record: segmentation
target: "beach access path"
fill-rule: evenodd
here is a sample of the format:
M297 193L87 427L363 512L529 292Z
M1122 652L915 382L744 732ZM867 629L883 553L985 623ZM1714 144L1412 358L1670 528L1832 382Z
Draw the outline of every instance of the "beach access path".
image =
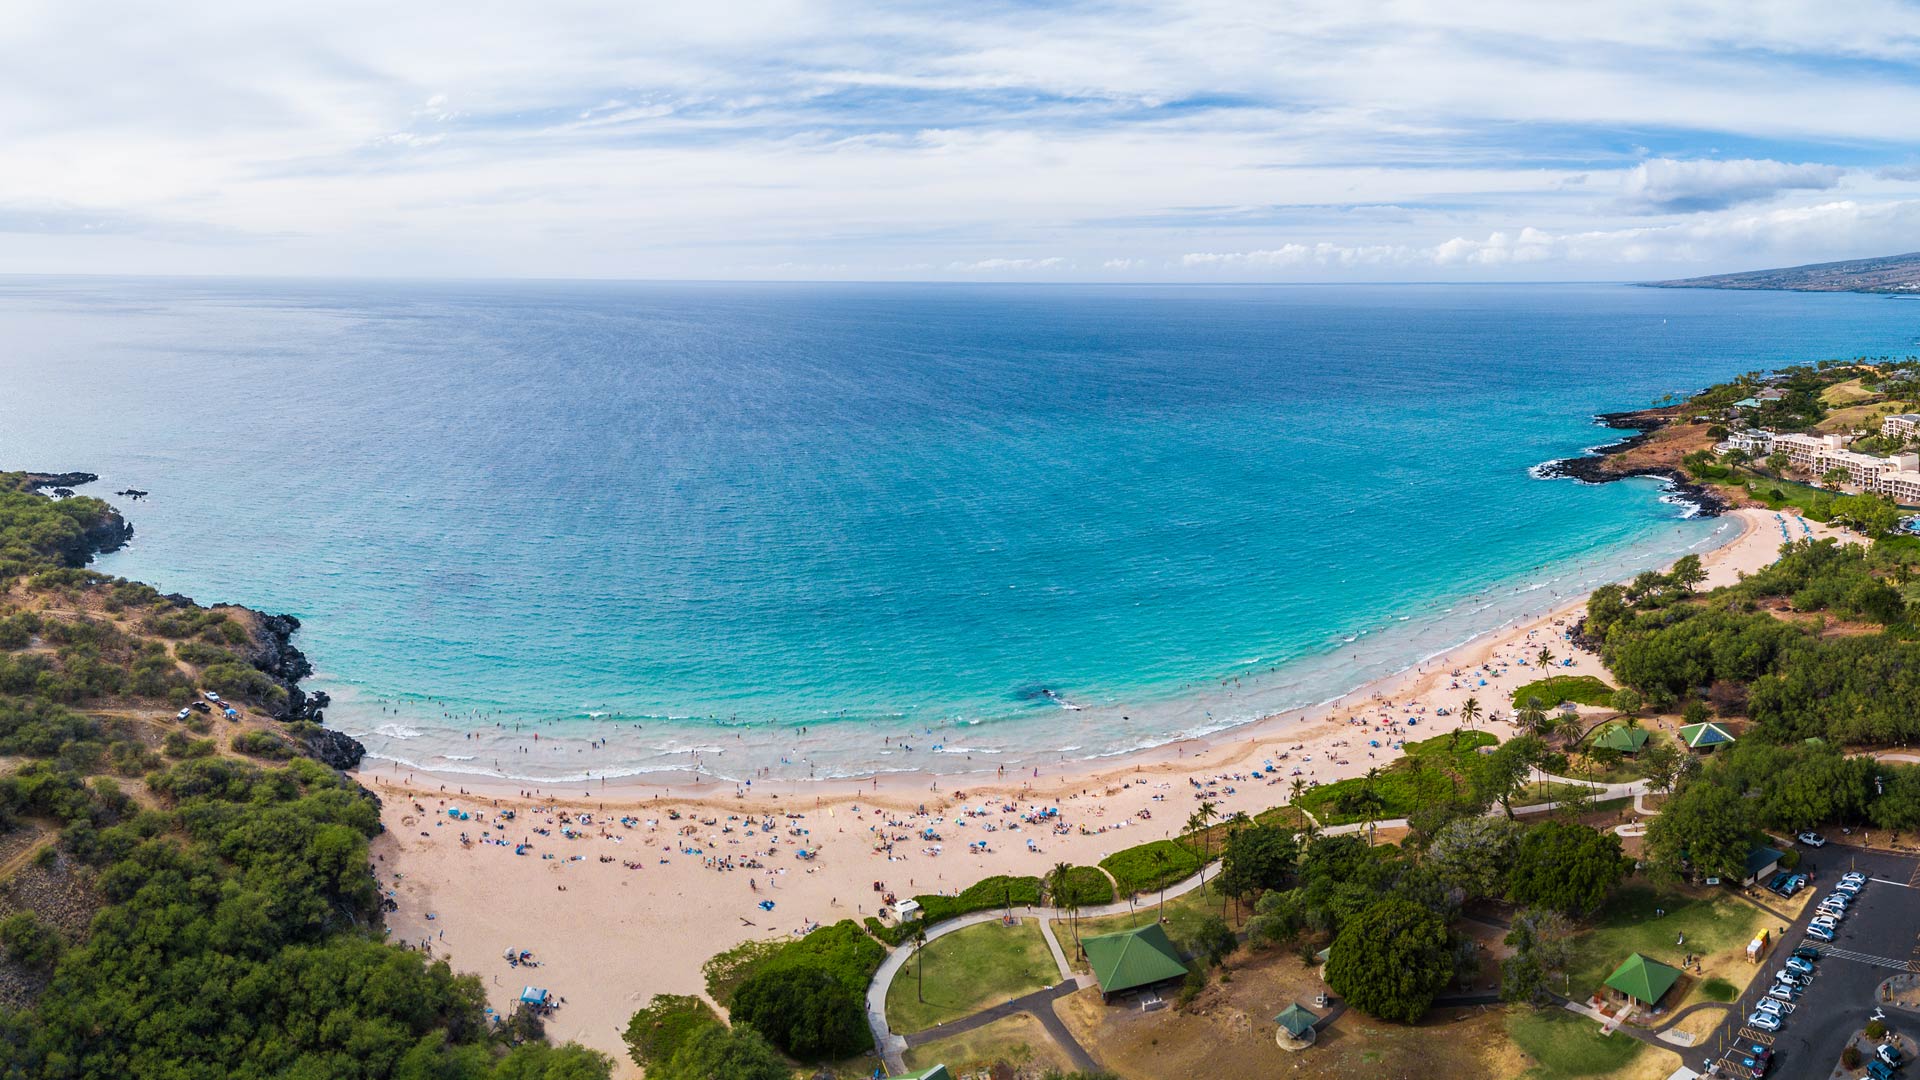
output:
M1021 917L1036 918L1061 975L1061 983L1045 991L995 1005L967 1017L939 1025L922 1033L894 1033L885 1015L885 1004L892 982L915 953L914 947L893 947L873 977L866 994L867 1019L878 1050L890 1071L905 1072L903 1052L916 1042L958 1034L1015 1012L1031 1012L1059 1039L1057 1017L1049 1024L1050 1001L1073 991L1061 989L1071 983L1075 989L1094 984L1091 976L1072 972L1067 959L1049 924L1070 917L1064 909L1031 905L1018 909ZM1650 789L1647 781L1600 785L1534 770L1534 780L1591 787L1595 802L1644 795ZM969 927L1001 920L1006 913L1000 908L950 918L926 927L926 943ZM1178 897L1199 888L1206 877L1219 871L1222 861L1215 860L1191 876L1166 888L1165 896ZM1077 910L1080 918L1100 918L1134 912L1135 908L1124 900ZM1096 1067L1080 1045L1068 1036L1061 1043L1080 1069ZM1320 836L1358 834L1369 827L1364 823L1352 823L1318 829ZM1547 802L1514 808L1514 815L1529 815L1551 812L1565 803ZM1374 830L1407 828L1407 819L1389 819L1373 823ZM1496 806L1488 811L1490 816L1502 812Z

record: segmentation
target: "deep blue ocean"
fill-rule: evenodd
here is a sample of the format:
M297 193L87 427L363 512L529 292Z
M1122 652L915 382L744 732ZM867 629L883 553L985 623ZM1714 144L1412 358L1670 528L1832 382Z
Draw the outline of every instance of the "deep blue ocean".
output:
M196 596L297 614L335 725L363 737L374 754L446 768L537 777L701 766L719 775L822 775L908 767L957 771L1113 752L1322 700L1573 593L1716 542L1717 522L1686 518L1648 481L1593 487L1531 478L1528 468L1609 438L1590 418L1748 370L1822 358L1919 352L1920 304L1867 296L1647 290L1618 285L1179 287L300 282L0 278L0 464L101 474L93 495L129 486L153 492L125 509L138 535L101 568ZM513 725L545 724L542 755L510 753Z

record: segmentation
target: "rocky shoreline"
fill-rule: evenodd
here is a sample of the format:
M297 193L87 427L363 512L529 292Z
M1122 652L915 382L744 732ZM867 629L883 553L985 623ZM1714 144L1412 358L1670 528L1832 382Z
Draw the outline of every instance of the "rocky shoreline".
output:
M1634 477L1650 477L1664 480L1666 493L1675 501L1691 507L1696 516L1715 517L1732 508L1732 504L1716 491L1693 482L1677 465L1661 464L1628 465L1619 460L1622 456L1651 442L1673 419L1672 409L1651 409L1600 414L1593 419L1599 426L1636 433L1616 442L1592 448L1584 455L1547 462L1535 468L1535 475L1543 479L1569 478L1584 483L1601 484Z
M344 772L358 767L366 751L359 741L343 733L324 727L324 709L331 703L326 692L307 692L297 684L313 672L312 664L291 640L302 624L291 614L266 614L240 605L221 603L210 608L236 613L251 630L247 661L285 691L285 704L269 715L289 727L288 734L304 745L320 762ZM83 567L97 555L119 550L133 537L133 527L111 506L96 525L90 526L61 549L70 566ZM72 494L71 488L98 481L96 474L82 472L25 474L32 489L53 489L56 494ZM185 606L198 606L191 597L170 593L166 599Z

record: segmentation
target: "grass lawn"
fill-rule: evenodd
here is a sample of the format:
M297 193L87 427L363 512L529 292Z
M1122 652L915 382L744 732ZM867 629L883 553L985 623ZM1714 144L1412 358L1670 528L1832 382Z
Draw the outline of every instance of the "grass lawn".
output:
M1512 705L1517 710L1525 707L1529 697L1537 697L1543 707L1550 710L1565 701L1592 706L1608 706L1615 689L1596 677L1588 675L1568 675L1537 680L1518 687L1512 694Z
M1035 920L1024 920L1013 928L996 921L970 927L932 941L921 956L911 959L890 985L886 1005L889 1024L896 1032L913 1033L1025 994L1057 982L1060 976ZM924 962L924 1003L918 965Z
M1534 1009L1517 1006L1509 1015L1506 1026L1509 1037L1538 1065L1530 1076L1540 1080L1558 1080L1563 1077L1612 1076L1626 1068L1645 1050L1645 1044L1624 1033L1602 1038L1597 1021L1557 1008Z
M917 1070L943 1064L956 1076L1002 1067L1066 1070L1072 1068L1070 1059L1050 1038L1037 1020L1027 1014L1018 1014L950 1038L932 1041L905 1051L907 1067Z
M1724 965L1735 965L1727 970L1751 972L1744 960L1744 948L1761 924L1763 913L1719 889L1659 890L1643 885L1629 885L1619 890L1594 920L1593 930L1576 935L1567 994L1577 1000L1599 988L1604 979L1633 951L1676 967L1688 951L1702 956L1708 983ZM1669 1012L1700 998L1698 981L1688 979L1691 992L1683 998L1662 1003ZM1686 945L1675 944L1684 933ZM1655 909L1664 909L1665 915L1655 916Z

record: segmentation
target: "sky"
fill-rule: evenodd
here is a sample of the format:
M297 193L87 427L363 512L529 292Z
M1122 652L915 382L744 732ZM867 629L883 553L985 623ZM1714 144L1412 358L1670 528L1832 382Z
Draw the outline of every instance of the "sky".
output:
M1886 0L1603 3L996 2L865 4L747 0L587 3L565 0L93 3L11 0L0 28L0 273L1120 282L1642 280L1920 250L1920 6Z

